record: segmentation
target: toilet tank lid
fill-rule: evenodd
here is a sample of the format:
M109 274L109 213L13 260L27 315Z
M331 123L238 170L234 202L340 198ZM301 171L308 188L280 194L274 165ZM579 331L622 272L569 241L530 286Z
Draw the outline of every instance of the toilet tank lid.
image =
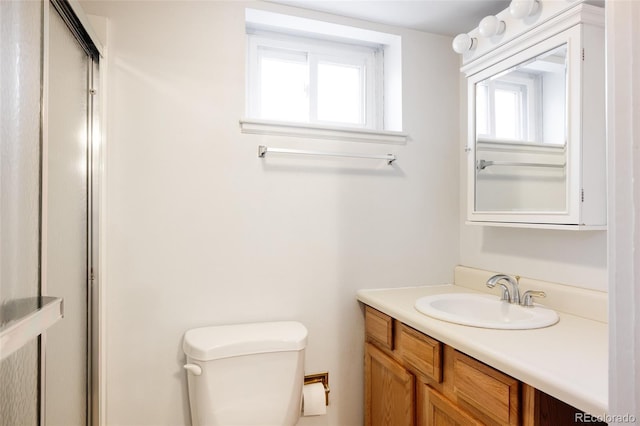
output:
M196 360L205 361L244 355L271 352L294 351L302 350L306 346L307 330L302 323L291 321L281 321L279 322L271 322L216 326L205 327L188 330L185 334L183 342L183 349L185 354Z

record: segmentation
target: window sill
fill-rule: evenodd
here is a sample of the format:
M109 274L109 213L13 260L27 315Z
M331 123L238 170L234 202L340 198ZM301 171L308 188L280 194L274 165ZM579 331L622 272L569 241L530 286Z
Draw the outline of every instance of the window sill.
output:
M253 119L240 119L241 133L287 136L302 137L320 139L325 139L349 141L381 143L390 144L406 144L408 137L406 133L394 131L379 131L367 129L327 126L313 124L281 122L277 121Z

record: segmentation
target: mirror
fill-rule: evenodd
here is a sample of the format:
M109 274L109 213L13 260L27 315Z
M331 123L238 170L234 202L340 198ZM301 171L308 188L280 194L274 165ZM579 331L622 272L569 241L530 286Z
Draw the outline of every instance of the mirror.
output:
M481 212L561 212L567 209L567 43L476 83L475 88L475 125L476 129L475 148L475 210Z

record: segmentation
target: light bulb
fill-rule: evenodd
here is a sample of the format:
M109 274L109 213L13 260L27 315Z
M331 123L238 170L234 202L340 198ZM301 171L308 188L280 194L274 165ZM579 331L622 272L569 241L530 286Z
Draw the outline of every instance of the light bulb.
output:
M496 16L491 15L482 19L479 24L479 32L482 36L486 37L490 37L504 33L506 26L505 22L498 19Z
M509 7L509 11L512 17L518 19L522 19L532 15L536 13L538 9L539 5L538 0L512 0Z
M457 53L462 54L474 49L477 43L477 39L470 37L467 33L463 33L456 36L452 42L452 46L453 50Z

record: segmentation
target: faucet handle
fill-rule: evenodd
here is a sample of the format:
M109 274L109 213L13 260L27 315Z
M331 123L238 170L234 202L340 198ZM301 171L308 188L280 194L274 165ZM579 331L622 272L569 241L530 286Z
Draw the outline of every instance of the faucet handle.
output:
M527 307L533 307L533 297L542 298L546 297L546 293L542 291L528 290L522 295L521 305Z

